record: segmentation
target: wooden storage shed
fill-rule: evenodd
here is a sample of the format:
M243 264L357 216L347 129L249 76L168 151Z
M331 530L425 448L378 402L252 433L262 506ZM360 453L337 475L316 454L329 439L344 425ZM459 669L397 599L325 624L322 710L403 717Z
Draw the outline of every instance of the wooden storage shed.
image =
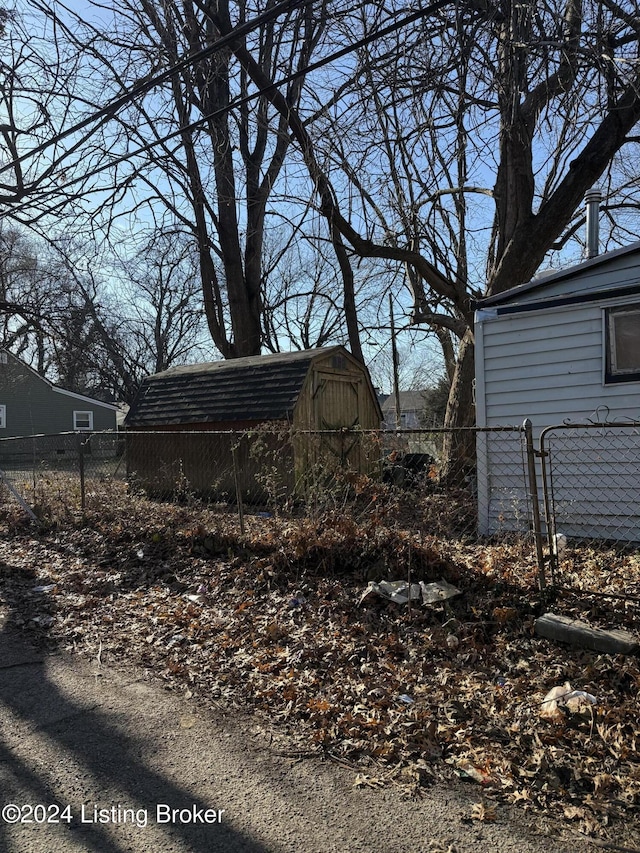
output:
M316 465L347 467L366 474L378 469L379 461L370 450L372 442L363 439L357 432L380 429L382 414L366 367L342 346L325 348L244 358L174 368L145 378L126 418L128 473L145 488L156 495L182 489L233 496L237 485L245 498L258 499L275 489L290 495Z

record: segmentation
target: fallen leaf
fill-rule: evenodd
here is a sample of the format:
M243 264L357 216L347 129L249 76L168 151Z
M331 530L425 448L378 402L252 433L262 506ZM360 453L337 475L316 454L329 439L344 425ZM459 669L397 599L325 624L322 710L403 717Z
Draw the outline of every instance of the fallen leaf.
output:
M563 811L564 817L568 820L581 819L585 817L585 809L577 806L566 806Z
M483 802L473 804L471 815L472 819L481 821L482 822L494 822L497 817L496 805L488 805Z

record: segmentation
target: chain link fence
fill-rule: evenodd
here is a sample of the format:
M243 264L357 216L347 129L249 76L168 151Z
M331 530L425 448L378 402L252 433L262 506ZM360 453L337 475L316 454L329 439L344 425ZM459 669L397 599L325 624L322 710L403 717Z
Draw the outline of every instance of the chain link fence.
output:
M0 499L1 503L16 502L36 521L43 520L43 516L59 516L66 512L84 508L88 499L100 492L105 494L117 484L116 491L126 488L126 464L125 437L120 433L106 432L91 434L75 433L9 438L0 440Z
M157 501L202 502L240 513L318 513L328 506L355 513L368 500L405 509L405 520L412 526L422 524L429 532L448 537L530 536L531 524L526 479L526 450L521 427L495 429L364 431L353 430L297 431L288 428L235 431L178 431L66 434L0 440L0 466L5 501L21 500L36 516L48 504L50 512L82 509L116 497L119 491L135 492Z
M640 590L640 424L565 424L544 429L535 447L530 427L374 431L338 430L316 432L274 428L239 431L178 431L66 434L0 440L0 497L2 502L20 506L36 521L93 508L131 493L149 500L204 505L237 514L242 528L245 514L316 515L331 509L355 516L372 508L391 514L409 529L467 542L512 539L524 543L537 562L540 580L591 588L598 587L598 571L623 565L625 579L613 584L624 596Z

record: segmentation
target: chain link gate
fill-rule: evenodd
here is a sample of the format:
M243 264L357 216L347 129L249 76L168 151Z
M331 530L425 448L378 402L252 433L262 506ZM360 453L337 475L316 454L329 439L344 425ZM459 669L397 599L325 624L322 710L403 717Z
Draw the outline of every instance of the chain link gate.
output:
M599 551L607 549L616 554L629 555L640 552L640 422L599 422L582 424L568 423L544 428L539 436L539 450L534 452L540 463L544 523L540 522L539 537L544 537L552 583L557 583L560 573L570 574L568 546ZM544 568L539 553L539 565L542 573Z

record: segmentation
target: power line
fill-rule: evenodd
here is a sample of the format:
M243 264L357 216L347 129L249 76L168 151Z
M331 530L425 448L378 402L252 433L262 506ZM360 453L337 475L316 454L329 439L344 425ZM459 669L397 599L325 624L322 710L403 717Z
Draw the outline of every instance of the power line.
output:
M196 130L213 120L274 90L346 56L431 14L450 4L452 0L437 0L434 3L368 35L346 47L335 52L243 97L239 97L223 107L210 113L195 121L180 127L166 135L113 159L109 162L70 180L52 190L41 194L37 200L41 201L48 197L54 196L78 183L83 182L151 150L187 132ZM0 219L29 209L34 204L26 202L4 212L0 212ZM235 30L224 37L225 44L229 44L239 37L239 33ZM311 0L294 0L293 8ZM41 211L40 216L50 215L51 211ZM159 77L170 76L168 70ZM63 198L59 204L66 203ZM280 7L290 4L282 3ZM171 73L177 72L172 68Z
M237 26L225 36L219 38L211 45L195 53L185 57L164 71L135 86L128 92L115 99L77 123L37 146L27 153L0 167L0 174L41 153L71 135L104 118L111 118L124 106L140 95L145 93L166 81L182 70L218 52L237 39L241 38L263 24L271 21L282 13L314 2L314 0L284 0L249 21Z

